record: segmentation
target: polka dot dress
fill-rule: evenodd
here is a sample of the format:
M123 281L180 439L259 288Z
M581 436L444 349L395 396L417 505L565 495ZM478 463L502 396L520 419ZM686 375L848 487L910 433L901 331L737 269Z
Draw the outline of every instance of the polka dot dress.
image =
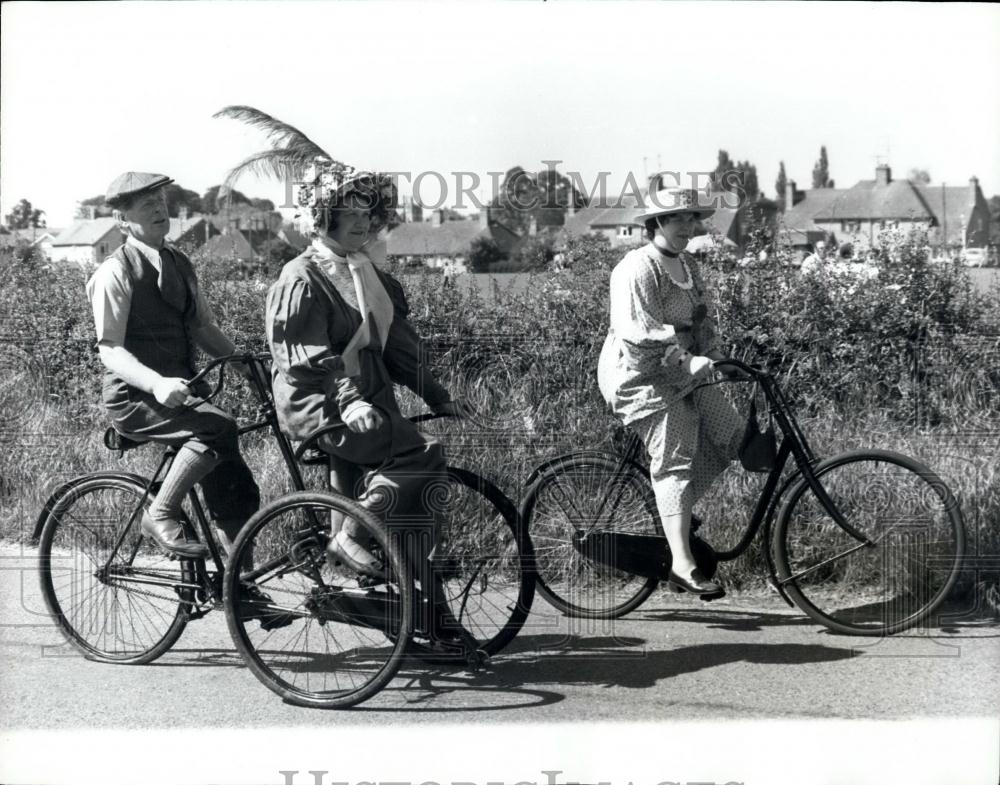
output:
M702 355L718 347L717 331L708 313L704 287L694 259L683 253L681 257L688 280L676 282L667 271L665 260L651 244L629 253L611 274L611 327L599 362L599 386L616 415L637 432L650 454L652 483L661 517L689 511L736 455L745 423L717 386L691 390L698 382L680 365L660 362L671 343L693 354Z

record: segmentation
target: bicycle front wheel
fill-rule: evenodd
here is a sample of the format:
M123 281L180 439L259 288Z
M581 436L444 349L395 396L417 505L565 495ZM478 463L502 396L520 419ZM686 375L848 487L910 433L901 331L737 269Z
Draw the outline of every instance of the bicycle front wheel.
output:
M318 708L345 708L359 704L384 688L399 669L412 629L412 576L399 548L388 541L383 524L365 508L338 494L302 491L287 495L262 508L247 523L236 540L229 564L240 564L240 569L226 569L224 599L228 625L235 644L251 671L262 683L291 704ZM333 518L339 520L346 515L361 527L355 536L372 543L372 551L381 557L386 569L382 578L363 577L327 557L326 548Z
M639 607L659 585L655 578L641 577L615 567L613 553L598 561L582 545L587 538L618 534L661 536L656 505L649 479L638 466L610 455L582 455L556 460L538 476L522 503L522 516L535 552L538 591L554 607L569 616L608 619L619 617Z
M140 532L138 505L146 487L137 479L96 475L75 481L54 503L41 532L39 572L41 589L46 606L67 640L91 660L123 664L150 663L168 650L180 636L188 619L184 608L192 598L192 589L183 587L194 574L192 561L173 561Z
M814 469L820 484L855 535L837 524L803 479L794 485L780 510L772 538L777 579L792 600L810 617L838 633L858 635L887 635L912 627L927 619L942 602L955 581L965 548L964 525L959 505L945 484L929 469L913 459L887 451L849 452L821 463Z

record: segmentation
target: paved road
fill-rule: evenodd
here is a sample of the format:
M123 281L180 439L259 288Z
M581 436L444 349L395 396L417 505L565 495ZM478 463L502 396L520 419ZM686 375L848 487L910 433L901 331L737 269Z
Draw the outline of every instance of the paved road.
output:
M230 642L221 612L189 625L174 650L153 665L132 667L87 662L68 646L47 619L37 585L34 549L0 548L0 693L6 708L0 719L0 729L246 727L482 722L509 723L656 721L671 719L994 717L1000 704L1000 626L960 619L930 632L874 641L829 635L798 612L771 598L727 598L710 605L661 593L628 618L614 622L567 621L539 601L526 629L489 672L478 675L407 665L390 688L352 712L319 712L284 705L245 669Z

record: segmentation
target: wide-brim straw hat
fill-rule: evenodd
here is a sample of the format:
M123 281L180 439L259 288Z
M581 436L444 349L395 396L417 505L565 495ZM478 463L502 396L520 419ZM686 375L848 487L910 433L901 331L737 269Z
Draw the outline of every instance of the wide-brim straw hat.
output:
M634 223L643 225L650 219L666 215L682 213L692 213L703 219L715 213L715 208L707 204L712 197L695 189L678 187L668 187L648 194L644 197L637 213L633 219Z

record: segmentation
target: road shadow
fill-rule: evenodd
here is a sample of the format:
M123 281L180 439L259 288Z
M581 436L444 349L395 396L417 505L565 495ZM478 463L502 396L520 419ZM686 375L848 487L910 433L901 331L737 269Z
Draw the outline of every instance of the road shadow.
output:
M492 676L506 684L531 685L572 684L637 689L653 687L658 683L678 676L716 667L739 663L771 665L800 665L841 661L855 656L850 650L816 644L736 643L697 644L663 651L646 649L644 640L633 638L583 638L567 641L565 636L526 636L511 658L496 661ZM531 658L529 652L537 652L538 656Z
M805 616L771 612L735 610L705 607L690 609L670 609L641 611L628 617L632 621L684 622L700 624L710 628L742 632L756 632L772 627L791 627L816 626L815 622Z

